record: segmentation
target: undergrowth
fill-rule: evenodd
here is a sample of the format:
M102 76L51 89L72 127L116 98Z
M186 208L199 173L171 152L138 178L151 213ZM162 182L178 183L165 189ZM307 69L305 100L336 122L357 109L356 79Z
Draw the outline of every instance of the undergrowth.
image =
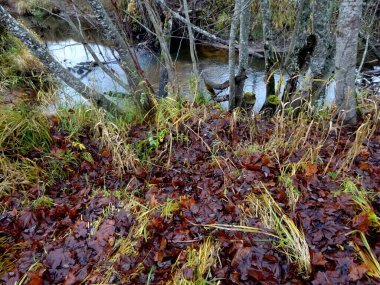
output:
M3 153L26 154L35 149L39 149L43 151L47 149L51 143L51 139L49 131L50 126L49 125L48 118L33 106L23 105L18 106L1 107L0 130L0 148Z
M163 269L156 267L170 260L169 284L216 284L221 280L216 273L233 259L236 264L260 248L252 241L256 235L265 235L263 250L271 251L271 259L280 262L287 261L298 269L293 278L310 279L319 267L314 266L313 256L316 245L310 243L312 237L298 217L306 205L344 196L339 202L353 204L352 224L364 213L370 223L368 229L353 231L360 239L345 235L352 250L341 251L350 255L355 250L368 276L378 277L378 264L369 233L378 232L379 220L375 207L375 194L361 185L363 180L351 171L354 166L364 171L374 167L367 162L360 164L357 160L368 155L369 140L377 134L379 111L370 104L371 111L356 130L352 131L333 121L333 112L317 112L308 109L297 117L284 109L271 120L262 120L257 117L247 117L243 111L225 112L211 106L166 98L157 103L153 118L132 125L126 118L115 118L88 105L80 105L70 109L60 107L54 116L49 116L30 105L1 106L0 131L0 197L5 200L15 196L22 199L18 211L24 211L54 213L63 199L83 199L77 208L61 210L60 215L70 212L71 217L64 222L83 223L82 214L88 219L79 232L86 239L101 243L106 256L95 262L81 282L92 282L94 275L102 282L154 283ZM10 256L18 252L18 247L4 246L9 238L0 240L1 253L0 264L7 271L12 268L13 260ZM42 269L47 264L43 253L40 260L31 265L31 273ZM316 189L321 181L341 188L333 196L334 189ZM66 240L75 230L54 234L54 241ZM30 281L32 275L24 272L19 281ZM182 249L166 256L168 249L175 248L179 243ZM130 268L121 274L121 265L127 261ZM1 206L1 212L8 212L8 203ZM344 222L345 230L350 222L346 214ZM156 252L145 251L144 246L151 246ZM246 270L239 264L234 270L238 272ZM126 223L121 227L113 224L122 221ZM235 258L242 251L246 256ZM182 239L174 240L176 234ZM112 191L107 185L113 185ZM140 256L142 250L146 256Z
M0 27L0 79L0 90L5 96L5 93L14 93L21 92L26 98L29 93L35 97L30 99L37 99L41 101L42 99L51 101L54 97L52 92L55 88L55 82L49 74L47 74L43 66L27 49L20 41L8 33L5 29Z
M290 262L296 263L298 268L298 272L306 278L310 276L312 268L311 267L311 259L308 245L303 232L297 224L287 215L273 198L269 191L265 187L263 192L261 195L251 194L247 197L247 202L253 216L259 218L265 227L272 230L277 234L278 238L277 246L285 253Z

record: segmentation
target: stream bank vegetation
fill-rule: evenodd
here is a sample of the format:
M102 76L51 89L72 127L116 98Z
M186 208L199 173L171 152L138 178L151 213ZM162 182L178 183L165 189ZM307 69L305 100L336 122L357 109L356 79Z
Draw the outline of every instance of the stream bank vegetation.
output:
M246 282L299 283L311 282L321 284L326 282L346 284L358 281L369 284L379 278L379 196L380 130L377 119L379 114L373 103L361 106L372 119L355 128L331 123L334 112L325 111L320 116L304 115L302 120L294 120L293 116L285 113L275 115L271 120L229 113L211 103L205 105L185 100L181 103L165 98L159 102L155 118L145 123L128 123L122 118L112 118L88 105L59 109L55 115L26 112L23 105L2 106L1 158L1 257L2 279L7 283L47 282L54 284L69 282L125 284L217 284ZM359 135L364 129L372 135L367 137Z
M6 284L343 284L372 284L380 281L380 194L380 120L379 97L370 90L355 87L355 66L360 26L361 1L342 0L341 5L332 6L332 1L318 1L321 9L316 9L314 1L299 1L288 23L274 1L232 1L225 13L233 15L228 40L222 39L223 34L209 34L200 23L191 24L189 3L184 0L181 13L174 12L168 2L143 1L127 2L140 10L141 23L158 37L162 63L160 74L163 89L155 90L145 77L133 53L131 39L118 28L119 22L99 0L85 0L106 39L113 41L123 70L127 76L125 99L130 102L128 111L116 100L87 86L50 56L41 41L0 4L1 47L0 62L2 67L0 91L3 98L16 91L24 94L31 90L30 98L3 100L0 107L0 279ZM262 112L253 113L254 95L243 90L247 66L249 35L244 31L254 13L240 13L242 7L249 11L260 11L265 67L266 101ZM199 33L229 47L229 80L222 83L210 82L199 69L195 45ZM192 52L193 73L189 83L191 97L182 96L170 54L171 17L185 25ZM56 76L87 98L88 102L69 107L59 105L53 113L46 112L59 95L58 83L48 73ZM274 46L274 35L282 28L291 30L294 36L285 59L280 62ZM333 69L341 80L337 84L336 103L330 107L320 104ZM229 90L224 99L230 103L228 112L218 102L216 92L221 85ZM271 80L278 70L286 83L283 88ZM351 38L339 31L336 39L326 36L346 28L350 28ZM73 28L80 30L80 22L70 21ZM60 6L61 16L66 18L65 7ZM280 25L272 19L278 14Z

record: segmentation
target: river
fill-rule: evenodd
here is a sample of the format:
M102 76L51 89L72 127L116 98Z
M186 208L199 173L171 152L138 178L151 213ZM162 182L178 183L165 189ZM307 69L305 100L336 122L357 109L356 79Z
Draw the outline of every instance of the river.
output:
M94 67L92 71L88 73L85 69L78 67L80 63L93 61L92 57L86 50L84 45L72 39L61 40L57 41L47 41L46 46L57 60L64 66L69 69L86 84L101 92L126 92L123 88L116 83L99 67ZM200 69L209 79L217 83L221 83L228 79L229 74L228 65L228 54L224 51L199 45L197 49ZM256 98L255 111L259 111L265 101L264 61L256 58L250 58L249 68L247 72L248 77L245 83L244 90L256 94ZM177 80L184 96L189 95L189 80L192 69L190 54L188 47L183 47L178 50L172 52L172 56L175 66ZM154 88L158 89L160 64L159 61L159 55L144 47L138 47L135 50L138 60L147 78ZM125 80L125 75L116 61L114 51L105 45L92 43L91 46L96 52L98 56L114 74ZM68 103L74 103L84 100L67 87L61 90L61 99ZM226 94L229 89L225 89L220 95ZM278 82L280 76L275 74L276 82Z

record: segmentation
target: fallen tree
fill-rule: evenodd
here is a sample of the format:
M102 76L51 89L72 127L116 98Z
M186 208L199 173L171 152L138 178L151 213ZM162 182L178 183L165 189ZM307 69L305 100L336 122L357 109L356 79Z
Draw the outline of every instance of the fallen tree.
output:
M203 78L205 82L207 90L211 93L212 100L213 99L217 98L214 90L224 90L230 87L230 80L227 80L221 83L217 83L209 79L204 76ZM235 84L243 81L248 78L245 72L244 72L240 74L236 76L235 77Z
M30 51L35 56L36 56L51 74L59 78L70 87L87 99L95 103L97 106L113 112L123 113L122 109L119 106L102 94L91 88L82 82L60 64L48 51L41 42L40 42L23 26L14 18L9 13L1 4L0 6L0 25L1 25L7 28L8 32L20 40Z
M162 2L158 0L155 1L160 5L160 7L164 10L170 12L173 17L174 18L189 26L196 32L203 35L204 36L213 42L214 42L218 43L219 44L214 46L220 48L229 50L229 41L221 38L204 30L188 21L187 19L183 17L178 13L169 8L169 7ZM261 54L255 51L251 48L248 48L248 51L249 55L254 56L261 59L265 57ZM239 45L235 45L235 49L239 50Z

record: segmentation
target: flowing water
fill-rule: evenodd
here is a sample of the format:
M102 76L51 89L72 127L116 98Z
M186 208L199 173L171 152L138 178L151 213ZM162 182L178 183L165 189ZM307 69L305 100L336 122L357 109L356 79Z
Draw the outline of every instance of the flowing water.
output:
M47 47L55 58L64 66L70 69L74 75L93 88L101 92L127 92L97 66L89 73L85 68L78 66L82 63L88 63L93 61L92 57L86 50L83 44L79 42L78 35L72 32L66 22L54 17L50 17L41 22L33 18L24 19L27 24L36 31L45 42ZM224 50L220 50L197 45L197 51L201 72L210 80L216 83L221 83L227 80L229 76L228 59L228 53ZM248 77L245 82L244 91L254 93L256 97L255 111L259 111L265 102L264 60L250 57L247 73ZM84 28L86 36L92 40L91 46L98 56L115 75L126 81L125 75L116 61L117 54L102 41L100 33L89 27ZM184 96L189 96L189 81L192 70L189 48L183 44L181 48L173 48L172 55L175 66L177 80ZM159 54L150 51L139 43L134 50L146 77L157 91L159 83L159 71L160 67ZM62 87L60 94L61 103L72 105L85 100L68 87ZM326 90L326 104L330 105L334 99L334 84L330 84ZM274 76L277 86L280 78L280 74L275 72ZM228 94L228 89L226 89L218 95ZM226 101L222 106L227 107Z
M97 90L101 92L126 92L123 88L116 83L99 67L95 67L90 72L81 66L82 63L92 62L93 58L86 50L82 44L72 39L55 41L47 41L46 46L57 60L85 83ZM224 51L199 46L197 51L199 60L200 69L210 80L217 83L221 83L227 80L229 75L228 64L228 54ZM256 104L254 108L257 112L265 102L264 61L256 58L251 58L247 73L248 77L246 80L244 90L256 94ZM192 70L191 60L188 48L184 47L172 53L172 57L175 64L176 75L178 83L182 90L182 92L186 97L189 93L189 80ZM159 61L159 55L144 48L137 46L135 51L138 60L147 78L154 88L158 89L160 64ZM96 52L99 57L115 75L119 76L122 80L126 80L125 75L117 63L115 56L117 56L113 50L106 46L101 44L91 44L91 46ZM64 88L62 93L65 102L70 103L81 101L81 97L68 88ZM220 95L226 94L229 89L225 89ZM276 81L279 81L279 75L275 74Z

